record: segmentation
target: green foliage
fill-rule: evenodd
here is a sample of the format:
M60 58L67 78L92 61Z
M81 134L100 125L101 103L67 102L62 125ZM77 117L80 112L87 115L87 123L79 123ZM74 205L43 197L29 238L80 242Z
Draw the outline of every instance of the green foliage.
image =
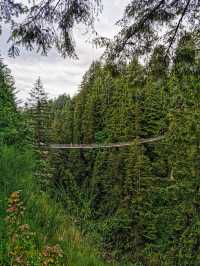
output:
M1 87L0 88L0 115L1 131L0 154L0 265L4 266L25 265L44 266L49 265L92 266L101 266L106 265L99 257L98 253L95 249L91 249L91 245L88 237L87 241L88 245L79 231L75 228L71 219L66 213L62 205L58 203L55 199L51 199L47 193L41 190L41 185L35 177L35 172L42 173L38 167L38 151L33 150L31 132L27 128L27 115L24 111L20 112L17 109L9 76L6 68L2 64L0 80ZM39 159L40 163L46 165L47 154L43 153ZM25 135L29 132L30 136Z
M61 185L56 193L73 216L83 232L87 234L93 234L101 247L103 256L108 260L116 259L122 263L131 263L135 265L182 265L199 265L199 238L198 231L199 217L198 202L200 169L199 158L200 137L199 80L199 61L194 52L195 48L195 43L192 35L183 37L178 47L173 65L166 64L164 46L157 46L148 64L142 67L136 58L128 64L106 64L94 63L84 77L79 94L71 99L66 118L73 117L65 133L73 137L66 139L62 134L57 133L59 142L78 143L108 143L133 141L131 148L113 149L58 151L59 165L52 157L51 164L55 166L54 176L56 183ZM139 145L138 139L164 135L164 139L158 142ZM57 106L55 100L52 104L56 114L62 113L64 106ZM57 123L64 123L64 117L59 116Z
M105 265L98 257L98 252L89 250L90 246L95 244L107 261L119 261L120 265L177 266L200 265L200 237L199 233L200 217L199 201L200 197L200 162L200 116L199 71L200 63L194 52L195 44L192 36L185 35L178 47L174 63L170 66L163 65L164 48L160 46L156 48L147 66L142 66L136 58L126 65L103 64L98 62L94 63L84 77L79 94L72 98L64 95L47 103L41 84L37 83L42 101L36 101L34 106L37 115L32 117L36 124L34 136L38 144L47 136L51 142L68 143L108 143L133 141L130 147L108 149L45 151L41 149L34 153L30 144L21 140L25 130L19 129L30 110L21 113L17 112L11 85L6 78L2 85L3 106L1 122L3 126L0 150L0 193L2 205L0 212L2 218L7 218L8 225L4 219L0 219L1 252L0 256L3 260L2 265L10 265L9 248L13 256L13 260L19 260L16 250L19 250L24 261L41 256L39 264L70 265L74 266ZM163 135L166 137L158 142L139 143L140 138L147 138ZM12 191L20 191L27 210L22 216L23 206L17 194ZM42 103L51 111L49 117L44 114ZM11 200L6 214L7 197L11 194ZM28 229L21 233L22 225L29 225ZM72 223L81 229L78 232ZM57 261L61 259L66 258L63 263ZM2 70L3 75L7 77L6 71ZM90 242L91 234L95 242ZM89 241L88 247L83 241ZM11 129L15 131L14 138ZM37 232L34 237L31 232ZM7 109L9 116L5 116Z
M1 148L1 156L0 160L1 164L0 170L1 182L0 197L1 201L0 216L0 247L0 265L15 265L10 263L10 259L16 260L20 259L20 263L22 263L21 259L28 259L29 263L24 265L50 265L44 263L50 260L58 260L57 253L61 254L57 244L63 249L64 262L55 262L51 265L94 265L100 266L105 264L99 260L96 252L93 253L89 247L83 242L81 234L74 228L73 223L66 214L61 205L54 200L51 200L46 193L42 192L35 181L33 174L34 158L30 151L25 150L20 152L18 148L10 147ZM7 208L7 198L13 190L19 191L24 201L24 205L19 198L19 192L13 193L9 202L9 208ZM24 213L17 212L26 206ZM12 256L7 254L13 251ZM21 232L22 229L26 231Z
M10 72L8 68L3 64L2 59L0 62L0 144L6 143L13 144L17 141L19 141L26 142L27 138L27 133L29 132L25 126L25 122L22 116L18 111L17 113L17 108L15 102L15 90L13 80L10 74Z
M174 54L178 42L181 40L182 36L191 31L196 33L196 41L199 42L199 34L195 25L199 25L200 4L198 2L191 0L186 1L184 0L167 1L163 0L153 0L149 1L143 0L137 0L133 1L130 1L125 9L122 20L117 21L121 28L116 36L111 40L107 38L97 38L96 43L107 48L105 54L109 61L118 58L123 60L139 54L145 56L152 52L156 46L161 43L165 45L166 49L164 55L167 63L170 54Z
M10 197L8 202L7 215L5 219L6 221L6 232L8 237L6 254L3 255L9 258L9 264L12 265L57 265L62 265L64 262L63 257L63 252L59 245L51 246L44 246L41 251L36 245L36 238L35 233L31 232L30 228L28 224L23 224L24 214L25 208L21 200L19 192L13 192Z
M1 5L1 23L9 23L11 30L9 41L11 45L8 52L12 56L17 56L20 52L19 48L22 46L28 50L36 49L37 52L41 52L41 54L46 55L51 48L55 47L63 57L69 56L70 57L77 57L75 51L75 46L72 34L75 25L80 23L88 28L93 29L94 20L101 9L100 0L69 1L66 6L65 1L39 1L38 3L32 2L28 3L21 1L17 2L13 0L8 1L3 1Z
M47 99L47 95L43 87L43 85L40 78L38 78L33 88L30 93L29 106L30 119L30 123L33 133L34 140L37 146L40 146L41 144L48 143L48 138L47 125L49 113L48 112Z
M63 95L62 95L58 97L55 102L51 103L50 101L49 105L50 117L49 122L51 126L52 124L52 128L49 133L50 140L55 142L58 143L66 142L67 143L71 143L72 141L73 134L72 127L73 123L72 102L69 96Z

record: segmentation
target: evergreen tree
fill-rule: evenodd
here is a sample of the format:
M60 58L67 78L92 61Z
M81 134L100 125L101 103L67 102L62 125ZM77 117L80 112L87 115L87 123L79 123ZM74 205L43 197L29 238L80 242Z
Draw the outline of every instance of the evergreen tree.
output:
M46 55L50 49L54 47L59 51L62 56L77 57L75 51L75 47L72 34L75 25L80 23L84 25L88 28L93 29L94 22L95 18L101 9L100 8L100 0L85 0L75 1L67 0L67 2L63 0L48 0L35 2L33 1L27 3L23 1L8 0L2 0L0 12L1 22L11 24L11 35L9 39L11 46L9 50L9 54L14 56L19 55L19 48L21 44L23 46L28 50L36 49L36 51Z
M35 142L37 146L40 146L45 143L49 143L48 142L47 119L49 115L48 111L47 98L47 94L45 93L43 85L40 78L38 78L33 88L30 93L29 104L30 114L32 129L33 129Z
M148 159L144 154L143 150L139 145L137 141L134 141L134 142L130 149L126 163L126 173L124 183L124 197L130 198L134 197L134 194L137 195L137 193L141 193L148 190L148 180L151 176L151 168L150 163Z
M64 95L60 95L55 101L51 102L48 103L50 111L49 123L50 133L50 138L52 142L57 143L72 143L73 141L73 106L72 101L69 96Z
M199 61L196 57L196 47L192 35L185 35L182 39L177 49L175 62L169 82L169 86L171 99L170 105L169 116L170 125L169 123L169 135L171 143L175 148L170 157L172 162L174 175L178 177L184 177L199 176L199 164L198 160L199 156L199 117L200 113L199 104L200 97L199 90L199 80L198 76L199 68ZM181 149L177 148L181 144Z
M185 33L189 31L198 31L199 24L200 6L199 2L195 0L153 0L149 1L143 0L130 1L125 10L123 18L118 23L123 27L111 42L106 38L100 38L99 43L107 47L106 54L111 61L117 57L121 59L129 58L136 54L145 55L149 54L157 44L163 43L166 48L164 57L175 50L178 42ZM197 37L199 41L199 35Z
M52 101L53 118L51 123L59 126L54 140L64 139L66 134L66 141L70 141L67 134L72 131L74 143L105 143L133 141L132 147L100 150L75 150L56 153L58 159L53 158L52 163L55 167L55 183L60 185L67 195L59 193L59 197L70 209L84 232L94 232L100 240L105 258L129 261L136 265L178 265L199 265L199 175L200 171L199 156L200 122L199 97L199 59L196 55L196 42L193 35L183 37L177 49L174 64L166 65L165 48L161 46L156 47L148 63L143 67L136 58L128 64L93 64L90 71L86 73L79 93L67 105ZM164 135L164 139L152 143L139 144L140 138L146 138ZM62 132L61 128L66 118L67 123Z
M37 153L37 167L35 170L35 176L38 183L40 187L43 191L50 191L53 184L52 179L52 175L53 167L50 163L50 155L48 151L43 150L43 145L48 145L50 137L49 130L49 119L50 115L49 112L49 108L47 100L47 95L44 90L42 82L40 78L38 78L35 83L30 93L30 96L28 104L28 109L27 111L29 115L29 123L31 127L33 135L33 140Z
M28 140L30 131L28 131L23 118L23 114L20 113L17 107L16 93L13 79L10 71L1 59L0 61L0 144L12 144L21 143L25 142Z
M0 64L0 141L2 142L6 142L10 140L12 143L12 130L14 134L15 129L15 125L14 127L16 115L15 114L16 110L16 106L14 96L14 92L13 83L11 79L10 73L6 66L3 63L1 59Z

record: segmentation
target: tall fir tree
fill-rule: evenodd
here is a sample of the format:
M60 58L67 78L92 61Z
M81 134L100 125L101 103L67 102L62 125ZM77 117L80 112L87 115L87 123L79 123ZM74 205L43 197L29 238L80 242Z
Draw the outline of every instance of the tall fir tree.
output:
M28 111L30 119L29 123L32 129L33 136L33 140L37 153L37 160L38 158L37 167L35 173L36 179L42 190L46 191L51 189L53 183L52 180L52 172L53 168L50 164L50 156L49 152L44 150L42 147L48 145L50 137L49 136L49 108L47 100L47 95L44 89L40 76L36 81L30 93L30 97L28 100Z
M40 76L36 81L30 93L30 98L28 99L29 105L30 114L31 124L33 131L35 142L37 146L40 146L45 143L46 145L48 142L48 130L47 123L49 114L48 109L47 99L47 95L45 91L41 80Z

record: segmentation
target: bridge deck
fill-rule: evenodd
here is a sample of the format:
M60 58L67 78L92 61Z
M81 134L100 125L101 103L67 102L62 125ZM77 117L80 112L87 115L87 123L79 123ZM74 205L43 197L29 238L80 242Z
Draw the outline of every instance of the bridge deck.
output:
M132 142L125 142L121 143L117 143L99 144L50 144L49 147L51 149L92 149L109 148L118 148L130 146L134 143ZM164 139L164 136L159 136L157 137L145 139L140 139L139 142L140 144L147 143L155 142L160 140Z

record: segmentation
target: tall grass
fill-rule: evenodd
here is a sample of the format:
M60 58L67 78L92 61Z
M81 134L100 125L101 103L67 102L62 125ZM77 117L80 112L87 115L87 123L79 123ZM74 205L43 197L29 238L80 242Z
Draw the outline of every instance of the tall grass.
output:
M40 191L33 177L35 159L31 149L20 149L16 147L5 146L0 148L0 265L4 266L9 265L9 260L6 256L6 248L9 244L6 237L5 216L6 216L7 200L10 194L14 191L20 191L24 204L26 208L24 216L24 223L29 224L32 231L36 233L36 244L39 248L44 245L59 244L64 252L66 258L64 265L75 266L102 266L109 265L99 258L98 253L89 243L89 240L84 239L79 231L73 226L73 222L66 214L63 208L60 204L49 198L45 192Z

